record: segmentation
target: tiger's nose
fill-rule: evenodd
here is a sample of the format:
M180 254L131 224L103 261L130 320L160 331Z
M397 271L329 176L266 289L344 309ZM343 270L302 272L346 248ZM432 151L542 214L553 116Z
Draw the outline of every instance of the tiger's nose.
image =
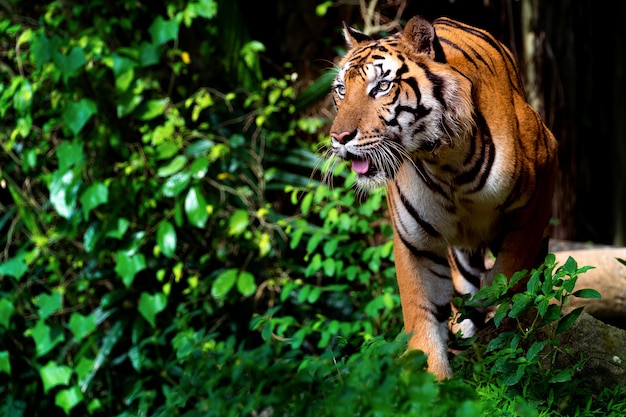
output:
M356 134L356 132L352 132L344 131L342 132L332 132L331 131L330 136L340 144L344 144L351 140Z

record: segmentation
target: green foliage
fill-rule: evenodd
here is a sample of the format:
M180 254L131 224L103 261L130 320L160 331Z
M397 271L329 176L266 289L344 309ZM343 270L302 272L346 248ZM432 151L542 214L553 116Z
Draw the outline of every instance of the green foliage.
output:
M481 288L473 297L457 298L454 302L461 311L459 320L463 320L469 309L490 307L494 310L493 323L502 330L485 346L477 347L456 358L466 372L471 372L477 391L492 397L494 385L508 391L518 397L512 404L529 404L535 409L550 413L554 410L577 412L591 397L579 389L574 377L576 370L587 358L579 358L579 363L563 369L557 367L557 355L568 355L567 348L561 346L556 336L570 328L582 312L582 306L564 314L563 307L571 296L582 298L601 298L599 293L592 289L574 290L578 276L591 268L587 266L579 268L575 260L571 257L561 266L557 266L554 254L549 254L543 264L529 274L526 270L516 273L509 279L501 274L495 276L492 285ZM514 291L523 279L528 277L526 291ZM496 408L501 409L504 405L500 399Z

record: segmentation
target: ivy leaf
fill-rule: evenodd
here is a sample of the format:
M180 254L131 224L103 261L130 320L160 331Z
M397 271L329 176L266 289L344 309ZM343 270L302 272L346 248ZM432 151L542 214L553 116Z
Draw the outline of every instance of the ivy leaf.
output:
M152 327L156 327L155 319L157 314L164 310L167 305L167 298L164 293L159 292L153 295L151 295L145 292L142 292L140 298L138 306L138 310L141 314Z
M42 293L35 301L35 303L39 308L38 312L41 319L45 319L55 312L61 309L62 305L62 295L59 291L55 291L50 294Z
M20 280L28 270L28 266L25 260L26 256L27 255L25 251L20 251L14 256L8 260L0 264L0 276L11 276L18 280Z
M174 254L176 249L177 243L177 237L175 229L173 225L168 221L164 221L159 227L157 233L157 244L163 253L166 257L171 258Z
M83 144L76 139L72 141L64 141L60 144L55 153L58 161L58 172L64 173L70 168L78 164L84 160Z
M206 209L207 203L203 195L197 187L192 187L187 194L185 200L184 207L187 218L192 225L199 228L203 228L206 224L209 214Z
M97 325L95 316L92 314L85 316L77 312L73 312L71 316L69 321L68 326L72 332L77 342L79 342L85 337L95 330Z
M35 342L36 350L36 357L41 357L48 353L58 344L64 341L63 332L58 328L52 328L46 324L43 319L40 319L34 327L29 332Z
M68 385L72 374L72 370L70 367L63 365L57 365L54 361L50 361L40 369L40 377L42 378L44 393L48 393L50 389L60 385Z
M63 120L66 126L68 126L74 135L78 134L89 120L97 111L97 106L92 100L86 99L82 99L78 102L71 102L67 104L63 113Z
M67 389L62 390L57 393L55 397L55 404L61 408L65 411L66 415L69 415L71 410L83 400L83 395L81 391L78 386L74 386Z
M175 40L178 36L179 24L174 20L165 20L159 15L153 22L148 29L152 39L152 43L156 45L160 45L172 40Z
M130 287L136 274L146 268L145 257L141 254L137 254L131 255L123 251L118 251L116 255L116 263L115 272L121 277L124 284L128 289Z
M101 182L95 182L88 187L82 194L80 200L83 210L83 215L85 220L87 220L89 216L90 211L99 205L108 203L108 189L106 185Z
M82 48L75 45L66 56L59 52L54 55L54 63L61 72L64 84L67 84L67 80L79 69L87 63L86 56Z

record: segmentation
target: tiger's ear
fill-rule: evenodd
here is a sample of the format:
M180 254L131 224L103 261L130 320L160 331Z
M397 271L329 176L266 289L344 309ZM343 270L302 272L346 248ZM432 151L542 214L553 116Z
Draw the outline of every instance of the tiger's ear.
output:
M347 25L345 21L343 23L343 30L345 39L347 44L349 48L354 48L359 44L365 42L372 41L373 38L358 30L351 27Z
M415 16L409 20L405 26L402 36L403 41L413 46L415 51L419 53L424 53L432 59L436 60L437 50L440 49L440 45L436 35L435 30L431 22L419 16Z

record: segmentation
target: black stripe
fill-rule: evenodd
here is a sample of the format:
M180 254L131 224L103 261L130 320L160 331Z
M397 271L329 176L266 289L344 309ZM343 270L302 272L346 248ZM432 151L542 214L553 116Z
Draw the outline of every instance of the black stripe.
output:
M476 69L480 69L479 68L475 61L466 53L464 49L459 46L455 43L448 40L444 38L440 38L442 43L444 43L462 53L466 60L473 64L476 68Z
M430 251L425 250L421 250L417 248L406 239L398 229L397 231L399 236L403 244L407 247L414 257L419 258L426 259L436 264L441 265L448 267L448 262L446 258L441 257L434 253Z
M450 200L446 192L441 186L434 182L434 180L428 176L420 159L415 159L414 162L417 173L427 186L430 190L444 197L448 200Z
M445 322L449 320L451 316L451 307L450 303L445 303L447 304L441 305L434 304L434 306L436 310L433 314L439 323L444 322Z
M457 249L452 249L451 251L454 262L457 269L466 281L467 281L476 288L480 288L480 275L476 276L471 272L466 269L465 268L460 261L457 253Z
M443 93L443 88L445 83L444 78L437 75L430 71L430 69L425 63L421 62L417 65L423 69L428 80L433 84L432 91L434 98L439 101L443 108L447 110L447 104L445 101Z
M417 210L406 197L398 185L396 181L394 181L395 186L398 193L400 197L400 201L419 226L428 234L433 237L440 237L441 235L433 226L421 217Z

